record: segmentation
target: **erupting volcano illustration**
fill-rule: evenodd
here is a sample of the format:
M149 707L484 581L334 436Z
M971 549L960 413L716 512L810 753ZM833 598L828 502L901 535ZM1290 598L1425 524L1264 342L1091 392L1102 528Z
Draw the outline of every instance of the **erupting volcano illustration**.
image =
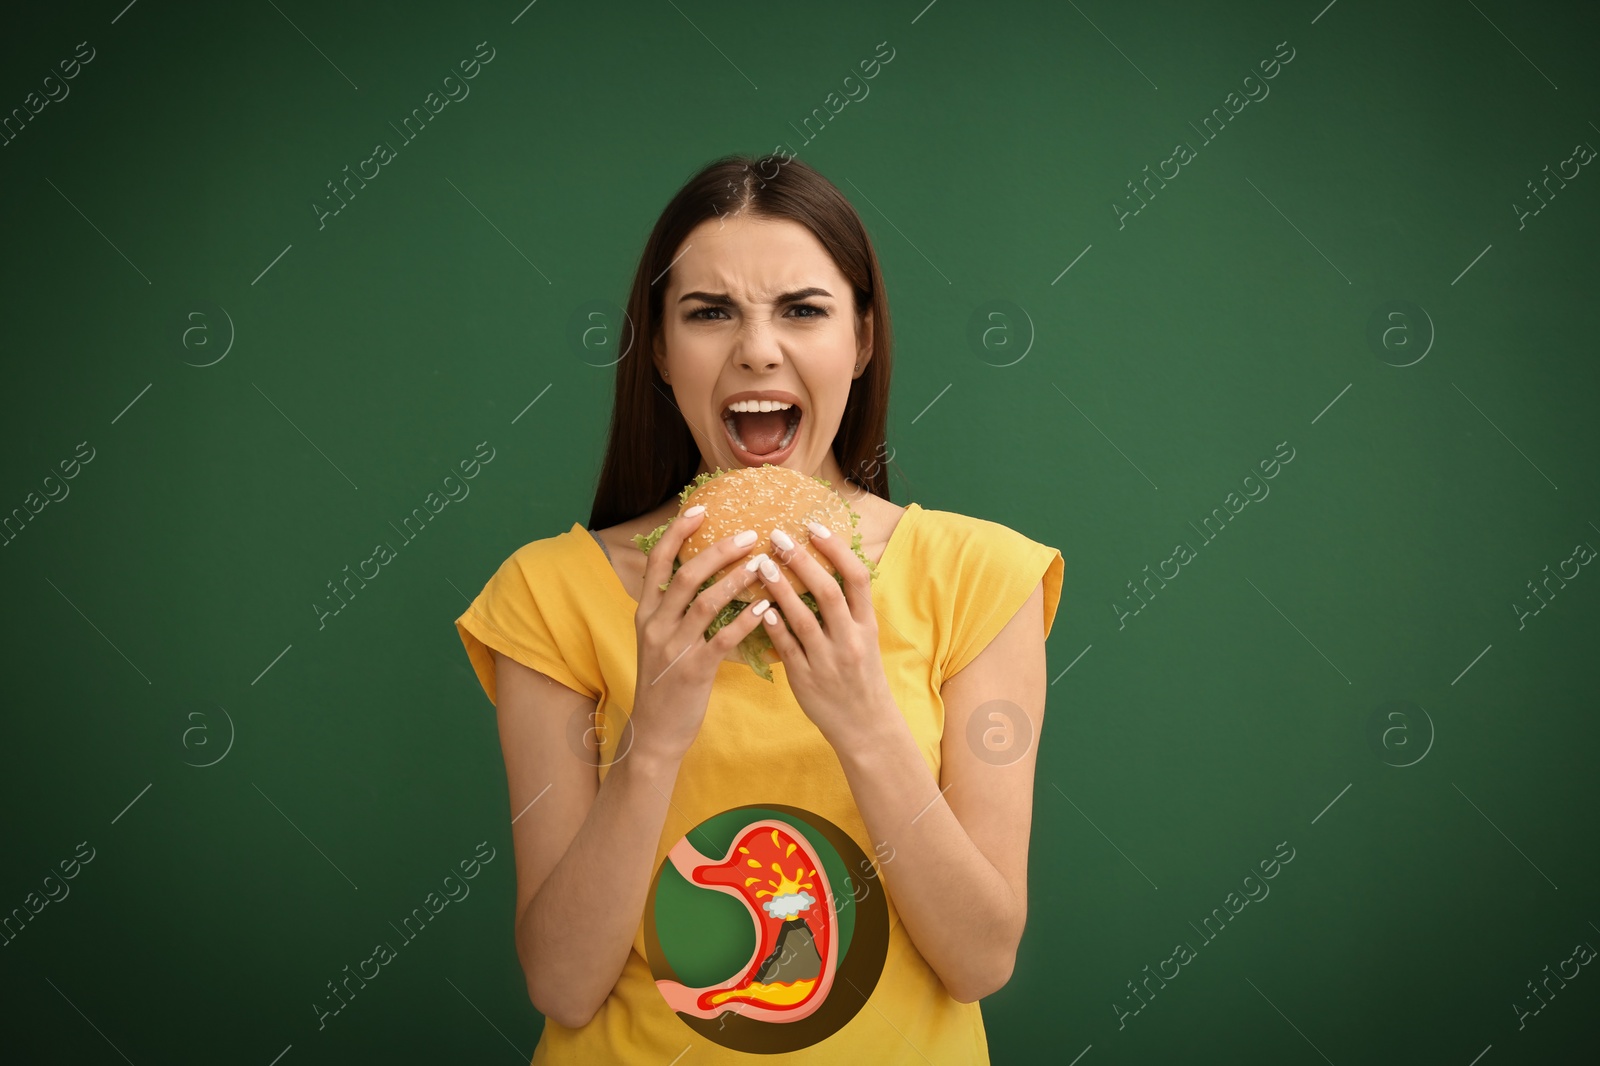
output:
M792 1022L808 1017L823 1004L839 970L834 897L821 861L809 842L780 820L760 819L740 828L726 854L719 861L701 854L685 836L668 854L668 859L687 882L737 898L747 910L756 932L756 947L748 962L726 980L707 987L693 988L674 980L657 980L657 985L672 1010L708 1020L730 1010L757 1021Z

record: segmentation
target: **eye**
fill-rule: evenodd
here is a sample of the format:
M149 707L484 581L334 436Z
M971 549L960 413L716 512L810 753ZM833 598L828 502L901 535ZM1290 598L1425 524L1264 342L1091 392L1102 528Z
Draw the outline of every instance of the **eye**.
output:
M690 311L685 317L690 320L705 321L716 321L726 317L724 309L713 306L707 306ZM795 317L806 319L828 316L828 310L814 304L804 303L792 306L789 312L808 312L795 314Z

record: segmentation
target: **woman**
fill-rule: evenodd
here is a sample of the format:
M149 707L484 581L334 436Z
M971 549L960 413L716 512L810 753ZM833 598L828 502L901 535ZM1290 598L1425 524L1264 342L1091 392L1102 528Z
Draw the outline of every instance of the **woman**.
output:
M643 251L627 308L638 346L618 363L610 438L589 525L527 544L510 557L456 624L478 676L495 705L508 779L517 880L515 940L532 1004L548 1019L532 1062L676 1062L779 1062L988 1062L979 1000L1008 982L1024 925L1034 755L1046 690L1044 645L1061 591L1061 553L994 522L889 501L883 452L891 362L888 306L878 262L861 220L837 188L799 160L771 157L720 159L691 178L665 208ZM829 480L860 516L861 551L879 567L875 581L841 536L811 538L843 577L842 588L809 555L763 529L719 542L673 572L670 565L698 516L677 516L680 491L699 473L771 462ZM734 843L764 846L770 840L834 872L796 869L783 894L744 888L758 948L742 942L725 978L693 989L674 964L729 931L718 924L673 922L670 904L711 884L693 871L741 865ZM764 624L779 656L769 683L742 662L734 645ZM749 542L769 543L820 601L818 622ZM790 438L787 417L723 416L746 394L785 401L801 412ZM731 600L755 601L707 642L706 623ZM746 556L750 566L695 595L717 569ZM648 557L631 539L671 522Z

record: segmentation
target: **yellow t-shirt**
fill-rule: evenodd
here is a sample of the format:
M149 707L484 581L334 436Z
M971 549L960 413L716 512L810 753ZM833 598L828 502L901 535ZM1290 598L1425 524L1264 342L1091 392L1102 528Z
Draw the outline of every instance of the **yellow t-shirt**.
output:
M810 997L815 1016L783 1025L753 1006L708 1022L675 1012L659 986L663 937L682 943L684 931L654 928L655 905L642 919L617 985L588 1025L571 1030L547 1019L532 1065L578 1063L726 1063L817 1064L858 1061L875 1065L989 1062L980 1005L955 1001L908 937L895 912L892 861L877 878L868 864L876 854L835 752L793 699L781 662L772 664L773 682L762 680L744 663L723 662L715 679L701 730L682 762L655 857L658 879L675 869L669 853L693 843L704 861L737 861L732 844L766 845L766 824L713 847L696 826L744 805L801 812L772 843L790 844L823 819L849 837L838 856L861 869L850 882L834 877L821 886L797 868L788 898L806 906L802 890L824 901L801 914L824 915L831 904L833 921L812 917L806 938L783 940L785 962L810 951L838 952L839 914L854 905L855 933L839 977ZM879 620L880 653L889 685L936 782L939 777L944 716L940 684L975 659L1043 581L1046 636L1058 607L1063 567L1061 553L998 523L909 504L880 558L872 595ZM508 558L455 625L490 701L496 698L492 648L595 700L607 719L601 763L609 763L628 734L621 726L633 704L636 676L635 600L628 594L594 535L576 522L568 532L529 543ZM765 1037L798 1034L806 1024L816 1041L774 1054L753 1051ZM746 901L759 941L762 919ZM821 984L836 961L822 961ZM828 1035L815 1038L829 1011Z

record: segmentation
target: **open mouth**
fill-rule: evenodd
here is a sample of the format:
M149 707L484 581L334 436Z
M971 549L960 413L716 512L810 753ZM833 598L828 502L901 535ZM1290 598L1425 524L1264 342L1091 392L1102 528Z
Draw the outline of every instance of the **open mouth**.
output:
M793 452L803 414L799 406L776 401L747 401L735 402L724 409L721 419L736 458L745 466L756 466L765 463L780 464Z

